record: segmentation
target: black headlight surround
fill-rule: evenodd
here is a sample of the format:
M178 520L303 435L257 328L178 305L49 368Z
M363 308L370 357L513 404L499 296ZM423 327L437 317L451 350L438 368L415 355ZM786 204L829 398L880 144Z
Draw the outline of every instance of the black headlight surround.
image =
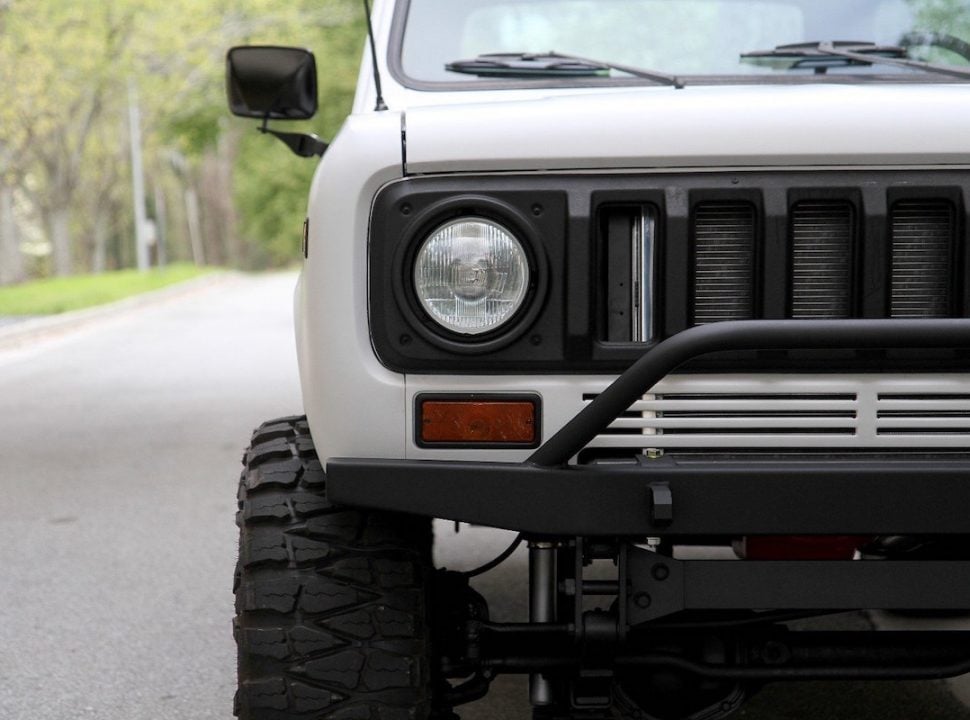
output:
M950 274L957 317L970 317L970 285L963 280L970 263L970 244L964 241L968 215L968 172L959 170L732 170L714 173L693 171L565 172L529 171L500 173L416 175L387 182L373 197L369 227L368 316L374 352L380 363L394 372L461 375L492 374L538 375L571 373L612 374L622 372L659 341L692 326L695 210L703 203L731 200L755 204L760 213L758 246L763 254L754 265L755 319L782 319L790 316L791 253L789 212L801 200L843 200L861 212L855 245L861 265L853 282L862 296L855 298L854 313L861 318L885 318L889 312L889 253L885 239L889 209L899 197L946 198L958 213L958 260ZM451 352L426 340L405 317L390 282L403 276L390 270L394 253L413 230L413 220L432 204L459 196L483 196L511 206L535 229L536 248L549 262L547 290L533 324L503 347L480 353ZM622 315L623 305L614 308L606 285L615 264L622 275L624 256L612 253L616 214L650 207L657 211L654 311L655 335L652 342L630 342L610 336L610 313ZM873 352L746 351L716 354L690 363L682 372L736 372L739 367L768 372L872 372ZM951 350L889 351L877 355L880 369L908 372L961 372L967 368L966 353Z
M495 351L510 344L527 330L541 310L548 286L548 263L534 227L525 216L511 204L491 197L474 194L461 194L431 203L416 214L407 234L395 251L391 271L395 297L409 324L428 342L448 352L460 354L481 354ZM421 305L414 283L414 272L417 256L422 246L436 229L451 221L478 218L496 223L511 233L520 244L526 257L529 274L528 286L522 303L511 318L493 330L476 335L467 335L452 331L436 322Z
M505 373L530 368L550 369L561 365L565 354L567 309L565 303L567 245L569 217L566 192L556 184L526 176L437 176L404 178L384 186L376 195L371 210L368 240L368 317L371 339L376 356L385 367L398 372L443 373ZM530 268L530 284L523 304L508 322L490 332L472 336L451 332L430 318L414 291L414 266L416 255L426 238L444 223L462 216L478 216L504 226L521 243Z

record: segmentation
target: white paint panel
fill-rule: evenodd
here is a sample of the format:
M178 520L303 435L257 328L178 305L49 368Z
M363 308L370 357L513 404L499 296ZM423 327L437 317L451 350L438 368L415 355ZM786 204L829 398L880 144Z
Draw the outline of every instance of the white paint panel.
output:
M461 93L467 104L411 107L407 112L407 169L409 173L695 167L779 167L859 164L880 165L959 165L970 163L970 144L963 129L970 126L970 86L963 84L879 84L863 85L771 85L625 88L596 93L553 94L527 99L475 103L475 93Z
M309 252L296 293L297 346L305 408L318 453L322 459L335 456L403 457L405 444L404 377L381 366L372 350L367 319L367 234L372 198L382 185L401 176L400 114L388 112L350 116L320 163L310 194L309 223ZM298 232L298 219L293 232Z
M615 421L612 429L626 432L605 432L594 439L588 447L611 448L727 449L768 448L787 450L826 448L834 450L885 449L939 449L962 450L970 446L970 418L882 418L880 412L903 409L918 412L952 412L954 400L933 397L970 394L970 374L850 374L844 375L774 374L752 375L725 374L668 376L630 409L644 414ZM536 393L542 398L542 437L544 442L610 384L612 378L601 376L432 376L412 375L407 377L408 428L414 428L414 397L421 393ZM410 438L406 457L413 459L522 461L532 450L457 450L418 448ZM702 413L775 411L798 413L828 411L849 417L774 416L758 418L656 418L656 412L666 410L695 410ZM913 400L880 400L881 395L921 396ZM810 395L852 396L856 399L805 399ZM698 399L662 399L685 394L706 396ZM661 431L692 429L697 432L668 434ZM900 428L916 431L900 434Z

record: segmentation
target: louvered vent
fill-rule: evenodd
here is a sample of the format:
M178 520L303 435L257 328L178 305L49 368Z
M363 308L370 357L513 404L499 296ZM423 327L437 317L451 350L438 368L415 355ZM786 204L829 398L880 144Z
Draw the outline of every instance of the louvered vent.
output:
M878 416L877 431L880 435L913 436L938 435L970 435L970 395L963 393L917 393L909 394L887 393L878 395Z
M851 247L854 231L853 206L846 201L804 201L794 206L790 218L792 237L792 299L791 316L795 318L845 318L850 316L851 304L850 297Z
M701 324L727 320L748 319L753 318L754 302L754 247L756 232L755 208L748 203L729 203L711 202L700 204L694 211L694 323Z
M966 375L942 374L756 374L744 375L670 375L652 388L653 392L635 401L589 443L590 448L641 451L645 448L687 449L742 448L788 452L801 448L861 450L879 448L894 450L929 448L965 453L970 437L970 393L962 392ZM588 391L581 396L584 403L592 402L598 395Z
M955 222L953 206L946 200L909 200L896 202L891 209L891 247L892 251L891 316L896 318L915 317L945 317L950 314L951 300L950 280Z

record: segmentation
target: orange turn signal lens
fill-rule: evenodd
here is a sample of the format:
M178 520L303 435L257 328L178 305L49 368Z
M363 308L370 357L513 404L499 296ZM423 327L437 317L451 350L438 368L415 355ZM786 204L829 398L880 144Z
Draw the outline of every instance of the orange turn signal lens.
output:
M534 446L538 439L536 411L536 400L494 400L490 399L456 400L427 399L418 401L418 437L421 444L486 444Z

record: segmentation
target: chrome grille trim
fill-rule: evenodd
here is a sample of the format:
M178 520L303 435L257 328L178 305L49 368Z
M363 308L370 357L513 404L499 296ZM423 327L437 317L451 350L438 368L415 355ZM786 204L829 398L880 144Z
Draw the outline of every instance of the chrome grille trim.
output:
M952 242L954 234L954 212L951 203L945 200L907 200L894 203L891 209L891 316L899 318L912 317L949 317L951 302Z
M791 318L848 318L851 312L850 277L852 265L852 242L855 235L853 206L845 201L802 201L793 206L790 218L792 242L792 295Z
M632 306L633 304L631 339L635 342L649 341L653 335L653 290L655 286L655 214L652 208L642 207L639 211L639 216L634 222L631 231L631 255L633 259L631 278Z

